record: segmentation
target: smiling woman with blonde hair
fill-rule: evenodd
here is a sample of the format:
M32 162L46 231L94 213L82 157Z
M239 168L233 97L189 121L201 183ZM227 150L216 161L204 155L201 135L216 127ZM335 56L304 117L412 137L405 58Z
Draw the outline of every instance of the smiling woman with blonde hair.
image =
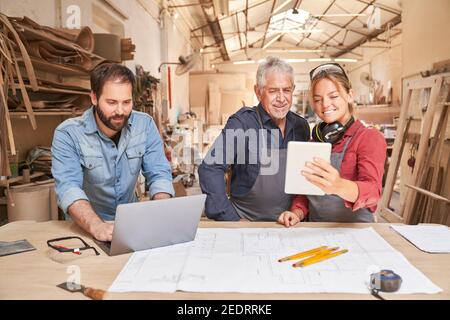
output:
M374 215L382 190L382 180L386 155L386 143L382 134L376 130L367 128L359 121L353 118L353 98L354 94L349 80L343 68L339 64L329 63L317 67L310 72L311 85L310 89L312 106L314 111L322 121L312 131L313 140L320 142L327 142L332 144L331 163L319 158L308 164L302 173L308 181L314 184L325 192L326 196L311 196L299 195L294 198L290 211L283 212L278 221L286 226L290 226L304 219L311 221L350 222L374 222Z

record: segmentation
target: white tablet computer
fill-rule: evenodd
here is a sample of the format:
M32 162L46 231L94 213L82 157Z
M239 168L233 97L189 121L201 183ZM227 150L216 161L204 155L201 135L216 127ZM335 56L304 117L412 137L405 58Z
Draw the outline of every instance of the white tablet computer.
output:
M290 194L315 195L324 195L325 193L319 188L306 180L306 178L300 173L305 167L305 163L308 161L312 162L314 157L319 157L328 161L330 161L331 151L331 143L303 142L290 141L288 144L287 153L286 175L285 184L285 193Z

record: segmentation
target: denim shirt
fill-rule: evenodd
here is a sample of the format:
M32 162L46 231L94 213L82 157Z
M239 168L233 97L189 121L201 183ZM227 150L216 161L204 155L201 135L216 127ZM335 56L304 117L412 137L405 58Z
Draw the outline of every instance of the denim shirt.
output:
M83 199L90 202L95 212L104 220L114 220L117 205L127 203L136 202L135 187L141 169L146 179L151 197L158 193L163 192L174 195L170 165L164 153L162 141L153 119L148 114L132 111L127 125L122 129L118 146L99 130L95 120L94 110L91 106L82 116L66 120L56 128L52 145L52 174L55 179L58 204L68 218L67 210L75 201Z

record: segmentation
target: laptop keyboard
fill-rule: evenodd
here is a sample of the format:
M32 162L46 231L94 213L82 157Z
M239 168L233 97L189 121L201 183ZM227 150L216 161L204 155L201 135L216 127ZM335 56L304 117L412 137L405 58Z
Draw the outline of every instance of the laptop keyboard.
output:
M109 242L99 241L94 239L94 241L103 251L109 255L109 253L111 249L111 242Z

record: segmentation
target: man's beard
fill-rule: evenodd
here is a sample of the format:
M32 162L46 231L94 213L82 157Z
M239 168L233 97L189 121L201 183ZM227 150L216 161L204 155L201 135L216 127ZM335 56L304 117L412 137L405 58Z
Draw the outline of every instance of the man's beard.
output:
M105 126L112 130L116 131L120 131L128 122L131 113L128 115L118 116L114 116L108 117L102 112L101 108L97 105L93 108L95 108L95 112L97 113L99 118ZM115 120L123 120L122 124L118 125L116 125L112 122L113 118Z

